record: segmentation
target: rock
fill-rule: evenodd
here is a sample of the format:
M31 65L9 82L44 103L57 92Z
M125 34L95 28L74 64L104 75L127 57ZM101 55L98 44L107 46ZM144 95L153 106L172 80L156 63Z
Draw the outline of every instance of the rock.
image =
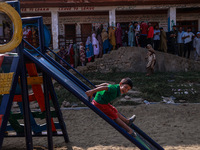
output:
M163 98L162 102L169 104L174 104L175 102L174 101L174 97L166 97L162 96L162 100Z
M78 107L78 104L74 103L74 105L73 103L71 107Z
M139 103L139 104L143 103L143 99L141 98L128 98L130 99L123 98L119 99L121 100L117 100L121 103L125 103L128 102Z
M139 91L134 90L130 90L126 93L133 95L131 96L137 96L141 94L141 92Z
M182 103L186 102L186 100L179 100L180 103Z
M128 99L132 98L131 97L127 95L123 98Z
M62 104L61 108L62 107L70 107L71 105L69 102L65 101L63 101Z
M143 103L144 99L142 98L132 98L131 100L137 103Z

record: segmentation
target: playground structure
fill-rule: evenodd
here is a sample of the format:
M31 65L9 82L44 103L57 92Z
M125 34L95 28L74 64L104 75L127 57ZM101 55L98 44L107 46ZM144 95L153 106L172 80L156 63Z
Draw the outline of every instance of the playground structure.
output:
M2 147L4 137L26 137L26 145L27 149L33 149L32 137L37 136L48 136L48 149L53 149L53 145L52 136L64 136L65 142L69 142L66 126L64 121L62 115L52 81L52 78L77 97L82 102L106 121L130 141L142 150L162 150L164 149L136 126L132 123L131 128L138 134L135 138L130 135L122 128L93 105L90 102L85 92L90 89L89 87L63 67L46 53L50 50L53 54L60 59L63 59L45 45L45 39L43 22L42 17L34 17L22 18L22 24L29 24L31 23L37 26L39 38L39 46L36 48L24 39L22 39L22 30L22 25L18 26L15 25L20 21L12 19L13 15L20 14L19 2L0 3L0 11L3 10L11 19L14 25L14 31L13 39L7 44L0 47L1 48L0 53L4 53L13 50L16 46L17 52L16 56L2 55L0 58L0 66L4 73L1 73L0 77L0 81L6 81L5 84L8 89L2 89L0 94L4 94L0 106L0 150ZM37 100L41 111L41 113L34 113L30 111L29 102ZM13 101L18 102L21 113L17 114L12 114L11 109L12 103ZM46 118L46 125L38 125L34 119L39 116L42 118ZM74 71L87 81L87 83L94 87L94 85L88 80L73 68L71 67ZM50 111L50 98L55 109L55 113ZM13 6L17 11L14 10L10 13L8 9L4 10L5 6L7 8ZM28 95L28 85L31 85L33 93ZM32 48L31 52L23 47L25 44ZM20 124L16 119L24 119L24 125ZM42 71L42 76L38 76L37 67ZM57 123L53 122L53 117L57 118L59 122ZM65 62L70 68L70 65L64 60L61 61ZM6 64L6 60L11 63ZM43 83L43 91L41 86ZM6 125L9 121L10 125ZM17 41L14 41L16 37Z

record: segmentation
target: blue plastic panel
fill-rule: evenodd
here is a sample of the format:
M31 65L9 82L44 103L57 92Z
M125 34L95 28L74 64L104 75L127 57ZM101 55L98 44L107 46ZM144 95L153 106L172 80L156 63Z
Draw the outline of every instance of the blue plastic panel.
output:
M63 83L67 84L69 86L75 91L77 91L80 95L86 99L88 98L84 91L78 86L73 82L66 76L62 73L56 68L43 58L41 57L36 57L36 59L46 67L59 78L63 81Z

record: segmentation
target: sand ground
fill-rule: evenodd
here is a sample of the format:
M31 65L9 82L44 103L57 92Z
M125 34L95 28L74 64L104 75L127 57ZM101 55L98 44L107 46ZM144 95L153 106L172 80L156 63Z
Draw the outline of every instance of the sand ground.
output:
M137 106L122 106L117 108L121 113L128 117L132 116L132 114L136 114L137 118L135 124L146 133L166 150L200 150L200 104L182 104L178 105L166 104L154 104L148 105L142 104ZM139 149L135 146L128 140L97 115L89 109L83 109L81 110L62 110L64 119L67 127L67 131L70 139L70 143L65 143L63 137L54 137L53 139L54 143L53 143L56 150L134 150ZM25 138L5 138L3 145L3 150L20 149L25 149ZM47 137L33 137L33 144L35 149L47 149L48 145L47 141Z

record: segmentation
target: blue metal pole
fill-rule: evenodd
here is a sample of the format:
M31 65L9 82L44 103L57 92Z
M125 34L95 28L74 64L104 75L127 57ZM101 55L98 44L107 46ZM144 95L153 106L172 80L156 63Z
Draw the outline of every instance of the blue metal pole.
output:
M58 101L54 88L52 81L50 77L48 77L48 85L52 100L54 106L58 119L63 135L66 143L70 142L69 141L69 139L67 131L64 120L62 114L61 110L60 109Z
M23 42L22 42L19 47L20 51L19 49L20 63L20 76L22 95L23 110L24 114L23 112L24 119L25 129L24 127L25 131L26 141L26 146L28 150L32 150L33 149L32 134L30 120L30 110L28 94L28 89L27 82L26 69L25 65L24 56L22 52L23 48Z
M53 144L52 133L51 116L50 107L49 98L48 81L48 75L43 71L42 70L43 74L43 84L44 90L45 104L46 120L47 124L47 128L48 142L48 148L49 150L53 150ZM37 21L38 21L38 25L39 39L40 51L44 54L45 52L44 41L44 37L43 20L41 16Z
M15 57L17 58L13 58L13 62L11 67L10 72L15 72L13 78L13 82L11 87L10 94L5 94L2 99L2 101L0 107L0 114L4 114L2 124L0 126L0 150L2 147L3 141L5 134L7 124L9 117L12 104L13 99L15 94L17 83L18 83L19 73L20 70L18 69L19 65L19 57Z
M49 98L48 83L48 78L46 73L44 71L43 73L43 80L44 92L45 102L45 106L46 118L47 126L48 142L48 148L49 150L53 150L53 146L52 131L51 118L50 107Z

